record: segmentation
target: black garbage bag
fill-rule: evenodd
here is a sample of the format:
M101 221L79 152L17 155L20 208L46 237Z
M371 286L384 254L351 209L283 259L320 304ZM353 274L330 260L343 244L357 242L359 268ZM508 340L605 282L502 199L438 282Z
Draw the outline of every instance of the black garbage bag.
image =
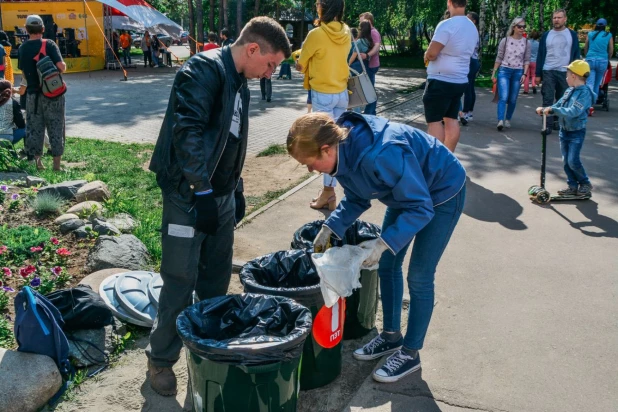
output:
M45 296L60 312L65 323L62 330L97 329L114 323L113 315L111 311L99 294L91 289L89 285L77 285L77 287L58 290L50 293Z
M240 270L240 279L246 292L268 294L290 297L306 306L312 305L316 299L321 300L320 283L320 278L311 259L311 252L304 250L291 250L287 251L281 251L259 257L246 263Z
M312 318L309 310L289 298L254 294L224 296L205 300L188 307L177 317L177 331L187 348L193 353L212 361L240 365L259 365L299 358L305 341L311 330Z
M379 238L381 233L380 226L357 219L354 223L346 232L343 239L338 239L334 236L331 236L331 246L338 247L345 245L351 245L356 246L365 241ZM317 220L306 224L299 228L294 234L291 246L294 249L312 249L314 240L324 223L324 220Z

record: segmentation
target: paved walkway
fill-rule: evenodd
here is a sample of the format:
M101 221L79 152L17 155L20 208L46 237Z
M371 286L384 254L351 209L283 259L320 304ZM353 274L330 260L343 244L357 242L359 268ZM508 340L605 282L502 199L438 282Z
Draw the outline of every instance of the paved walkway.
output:
M143 68L139 63L137 69L128 69L128 81L124 81L121 71L103 71L88 73L71 74L64 76L69 88L67 95L67 136L91 138L129 143L155 143L167 105L176 68ZM256 154L273 143L284 143L289 127L296 118L306 112L306 99L307 93L302 87L302 77L294 71L292 80L273 80L273 99L271 104L261 100L259 82L253 79L249 83L251 92L249 154ZM384 103L407 97L396 92L417 85L423 81L418 70L394 69L385 69L378 72L377 85L379 96L378 110L384 109Z
M598 111L590 120L582 158L595 188L593 199L585 202L557 203L542 207L531 203L527 195L528 186L538 183L540 163L540 120L532 112L540 103L540 95L520 95L512 129L496 132L496 109L487 90L479 90L474 122L464 129L456 154L465 166L469 177L465 211L436 272L436 303L432 321L422 353L423 370L395 384L378 384L369 377L359 386L344 411L404 411L408 412L519 411L614 411L618 402L618 331L616 325L618 278L618 148L615 114ZM321 186L318 178L235 232L235 259L250 259L273 251L287 249L296 229L305 223L323 217L322 213L308 208L308 202ZM350 386L350 375L354 373L351 352L354 345L348 345L343 355L346 367L340 378L326 388L300 393L302 411L320 412L340 411L328 405ZM565 185L556 132L548 138L547 188L554 192ZM361 219L380 224L385 207L375 202ZM421 116L413 125L422 129L426 127ZM615 82L611 90L611 100L618 100Z

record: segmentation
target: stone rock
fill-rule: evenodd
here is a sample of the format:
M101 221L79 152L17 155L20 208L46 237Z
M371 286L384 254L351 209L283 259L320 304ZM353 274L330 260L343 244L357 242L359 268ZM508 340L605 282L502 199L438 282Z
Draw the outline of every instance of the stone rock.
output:
M94 201L104 201L110 198L111 194L107 186L104 182L100 181L93 181L83 186L77 191L76 198L76 202L81 202L89 200Z
M111 324L102 328L96 329L80 330L72 331L69 340L69 357L74 359L77 367L86 367L105 363L105 356L113 352L115 339L117 339L118 334L114 330L114 328ZM71 338L77 339L89 342L90 344L72 340Z
M64 199L69 200L73 200L78 190L88 182L85 180L75 180L73 181L68 181L57 184L46 186L40 189L38 193L53 193Z
M27 176L25 180L26 184L27 187L40 186L46 186L48 182L44 179L36 176Z
M86 268L88 272L92 272L104 269L122 267L131 270L140 270L147 266L149 259L149 255L145 246L135 235L124 234L119 236L100 236L91 250L87 259Z
M116 227L122 232L131 232L137 227L137 223L134 218L130 215L125 213L120 213L109 219L107 221L112 224Z
M121 233L120 230L115 227L115 226L108 222L99 222L99 224L94 226L93 225L93 230L99 234L100 235L118 235Z
M94 226L97 226L102 224L107 223L106 219L102 217L98 217L94 215L92 215L89 219L90 223Z
M55 224L60 225L70 220L79 219L79 216L75 215L77 214L70 213L66 213L68 214L64 214L55 219L54 222Z
M36 354L13 351L0 348L0 409L4 412L15 412L36 411L43 407L47 402L60 388L62 384L62 379L57 367L50 357Z
M0 182L12 182L24 184L28 175L27 173L21 172L1 172L0 175Z
M101 212L103 208L100 202L94 201L86 201L77 204L68 209L67 213L74 213L79 215L83 213L88 213L96 211Z
M87 224L85 225L80 227L76 229L72 232L76 239L83 239L90 238L92 235L92 226L91 224Z
M71 232L83 226L84 226L85 222L83 220L79 219L73 219L66 221L60 225L60 231L62 234L66 234Z
M98 293L100 285L104 280L110 276L120 273L128 272L130 270L123 268L119 268L115 267L117 268L112 268L100 270L92 273L81 280L78 284L89 285L92 289Z

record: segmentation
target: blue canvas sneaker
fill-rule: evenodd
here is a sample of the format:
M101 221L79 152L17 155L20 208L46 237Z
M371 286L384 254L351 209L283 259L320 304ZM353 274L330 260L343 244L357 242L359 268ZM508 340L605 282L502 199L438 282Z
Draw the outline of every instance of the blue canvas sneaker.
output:
M402 347L403 343L403 336L397 342L391 343L387 342L380 334L373 339L361 348L354 351L353 356L358 360L370 360L394 353Z
M390 383L395 382L416 371L421 367L420 355L419 354L414 358L405 354L405 353L400 350L389 357L381 368L377 369L373 374L374 380L385 383Z

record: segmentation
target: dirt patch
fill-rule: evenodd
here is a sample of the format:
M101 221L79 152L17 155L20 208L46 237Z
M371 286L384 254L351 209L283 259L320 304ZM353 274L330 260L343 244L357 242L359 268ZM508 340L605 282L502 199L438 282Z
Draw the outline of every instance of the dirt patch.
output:
M298 163L295 159L288 155L272 155L274 156L257 157L253 156L247 157L243 171L245 196L260 196L265 193L279 190L288 186L296 182L301 178L308 173L306 168Z

